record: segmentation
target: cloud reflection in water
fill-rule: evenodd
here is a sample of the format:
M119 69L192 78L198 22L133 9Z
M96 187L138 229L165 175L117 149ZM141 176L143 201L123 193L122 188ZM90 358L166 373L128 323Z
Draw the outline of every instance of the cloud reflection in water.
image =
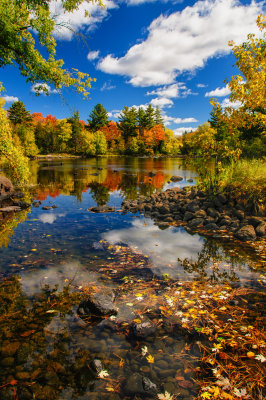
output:
M152 220L146 219L137 219L132 222L132 227L120 229L110 231L103 234L103 238L112 244L117 244L121 242L138 251L149 256L153 266L153 272L163 274L168 273L170 277L175 278L183 274L183 267L177 262L177 258L183 259L186 258L196 261L198 253L200 252L204 243L202 238L197 234L192 236L181 228L170 227L164 230L162 230L155 225Z

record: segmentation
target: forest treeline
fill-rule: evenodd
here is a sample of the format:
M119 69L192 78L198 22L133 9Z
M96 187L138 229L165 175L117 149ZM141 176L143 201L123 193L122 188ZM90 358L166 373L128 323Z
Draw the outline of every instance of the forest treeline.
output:
M33 157L38 154L63 153L74 154L88 157L107 154L150 155L158 154L175 155L180 152L180 140L177 139L172 131L164 126L163 119L159 108L154 108L150 105L146 108L124 107L120 114L118 123L108 119L108 112L101 104L97 104L89 115L87 122L80 120L79 111L75 112L71 117L64 119L59 119L51 115L44 116L40 113L30 113L22 101L15 101L7 111L7 116L11 125L13 143L28 157Z

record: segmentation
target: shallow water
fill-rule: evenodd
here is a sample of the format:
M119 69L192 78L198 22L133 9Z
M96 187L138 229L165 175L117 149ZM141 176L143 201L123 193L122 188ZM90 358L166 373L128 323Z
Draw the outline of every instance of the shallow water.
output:
M1 256L0 275L7 280L2 283L0 294L2 299L0 324L1 368L0 398L4 400L12 398L27 399L122 399L139 398L127 392L126 381L136 372L148 377L157 385L159 392L180 393L178 398L190 399L197 389L193 382L193 361L180 360L178 356L188 339L179 335L168 323L159 324L155 336L138 342L128 334L127 326L134 318L138 318L138 301L128 293L124 299L119 299L118 325L109 319L87 323L77 315L77 306L80 300L74 296L86 287L107 287L118 290L120 285L133 277L140 284L158 281L166 283L161 288L162 292L167 291L167 281L171 279L182 281L198 279L214 282L226 282L260 289L261 258L244 246L237 247L224 239L218 241L187 233L182 227L170 227L162 230L150 219L138 214L123 214L119 208L123 199L135 199L139 195L147 195L176 186L182 187L196 184L196 171L187 170L180 158L159 159L112 157L83 160L78 159L41 161L32 162L32 185L30 195L42 202L41 206L18 214L1 233ZM100 359L109 376L102 380L94 374L90 364L93 359ZM107 204L115 208L114 212L98 214L89 212L88 208L98 204ZM156 355L154 365L141 355L141 350L146 345L150 354ZM177 183L170 182L171 175L180 175L184 179ZM175 377L182 372L186 385ZM47 211L41 207L52 205L58 207ZM5 313L11 316L7 321L4 317Z

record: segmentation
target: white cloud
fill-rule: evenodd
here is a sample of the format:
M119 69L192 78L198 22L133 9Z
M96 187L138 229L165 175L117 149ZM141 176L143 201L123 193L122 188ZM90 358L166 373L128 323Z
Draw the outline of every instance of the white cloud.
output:
M157 89L150 92L147 92L146 95L156 95L161 97L172 98L177 98L182 96L182 92L187 91L187 87L186 86L184 83L180 82L181 83L177 83L170 85L161 87Z
M129 82L134 86L166 85L174 83L178 74L187 71L193 71L198 68L203 67L209 58L231 52L227 42L232 39L237 43L243 42L249 32L259 33L256 24L256 18L263 8L262 2L258 3L254 1L244 7L238 0L203 0L197 2L192 6L166 16L162 15L153 21L148 28L148 37L141 42L131 47L123 57L119 58L109 54L97 64L101 71L112 74L117 74L129 77Z
M101 88L100 90L102 91L115 89L116 87L116 86L111 84L111 82L105 82Z
M44 83L34 83L31 88L31 92L39 94L58 94L59 92L59 90L55 89L51 89L51 88L48 84Z
M194 123L199 121L193 117L184 118L176 117L167 116L166 114L163 115L164 121L164 123L166 126L172 124L177 124L190 123Z
M117 8L117 5L111 0L104 0L102 1L106 8L102 8L97 5L90 2L89 3L85 1L80 5L78 9L72 12L65 12L62 6L62 1L51 0L50 7L51 14L55 16L57 22L57 26L54 35L57 39L66 40L71 40L74 34L82 29L86 28L87 31L95 28L97 24L107 17L109 9ZM86 11L90 14L87 16L85 15Z
M151 102L150 102L153 107L157 107L157 106L161 108L167 107L171 107L173 105L173 101L168 98L163 97L159 97L151 100Z
M205 97L223 97L229 95L231 92L228 86L224 86L226 87L219 88L219 87L214 90L205 93Z
M198 83L196 86L199 88L204 88L208 86L209 85Z
M198 128L192 127L181 127L179 128L178 128L173 131L176 136L180 136L184 134L185 132L189 132L194 131Z
M147 3L153 3L159 1L165 3L172 0L125 0L126 4L130 6L136 6ZM183 3L184 0L173 0L174 3Z
M15 102L19 100L18 97L5 95L0 97L5 100L6 103L11 103Z
M88 53L87 58L90 62L91 61L97 59L99 56L99 51L92 51Z
M233 102L231 102L229 98L225 98L221 104L222 109L223 108L227 107L231 107L235 109L239 108L241 106L241 102L237 101Z

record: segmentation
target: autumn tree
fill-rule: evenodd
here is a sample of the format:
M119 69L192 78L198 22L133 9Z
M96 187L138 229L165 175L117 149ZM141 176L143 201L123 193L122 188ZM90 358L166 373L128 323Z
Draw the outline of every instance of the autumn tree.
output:
M7 162L8 173L11 178L16 182L24 183L29 177L29 171L27 158L23 154L22 150L14 145L12 135L12 131L9 120L8 120L6 111L3 109L4 101L0 100L0 133L1 131L0 140L0 149L1 161Z
M0 67L4 67L8 65L14 65L18 67L22 75L31 83L46 83L53 84L56 89L60 89L63 87L74 87L80 93L86 96L92 80L87 73L82 73L75 69L70 72L63 67L64 61L61 59L56 59L56 41L53 34L57 26L56 18L51 13L50 8L51 0L39 1L41 0L0 0ZM62 2L62 6L65 12L72 12L78 9L80 4L92 2L101 5L101 0L67 0ZM47 91L45 86L39 85L40 92ZM38 40L36 44L33 32L37 34ZM45 49L41 54L39 50L41 48ZM89 13L85 11L85 13L89 18Z
M63 120L58 120L57 123L55 133L55 151L60 153L64 152L68 150L68 144L71 138L72 134L72 127L70 123L68 123L66 119L61 119Z
M108 113L106 109L99 103L94 107L94 108L92 112L90 113L88 121L89 127L94 133L102 127L106 126L108 123Z
M249 34L246 41L240 45L236 45L233 41L229 42L229 46L231 46L236 60L236 65L239 69L240 75L233 76L227 83L231 91L230 100L232 104L222 110L221 106L215 98L210 101L213 106L213 112L219 120L227 124L231 135L238 132L244 141L248 141L257 138L261 138L261 146L266 134L266 97L265 93L266 81L266 59L265 26L265 17L261 15L257 20L257 24L261 32L261 37L257 37L253 34Z
M30 113L26 108L23 102L21 101L16 101L8 108L7 112L9 120L15 125L23 123L31 122L32 121L32 117Z
M112 121L110 121L107 125L101 128L101 130L105 135L108 146L108 149L115 150L121 138L121 132L118 127L116 122Z

